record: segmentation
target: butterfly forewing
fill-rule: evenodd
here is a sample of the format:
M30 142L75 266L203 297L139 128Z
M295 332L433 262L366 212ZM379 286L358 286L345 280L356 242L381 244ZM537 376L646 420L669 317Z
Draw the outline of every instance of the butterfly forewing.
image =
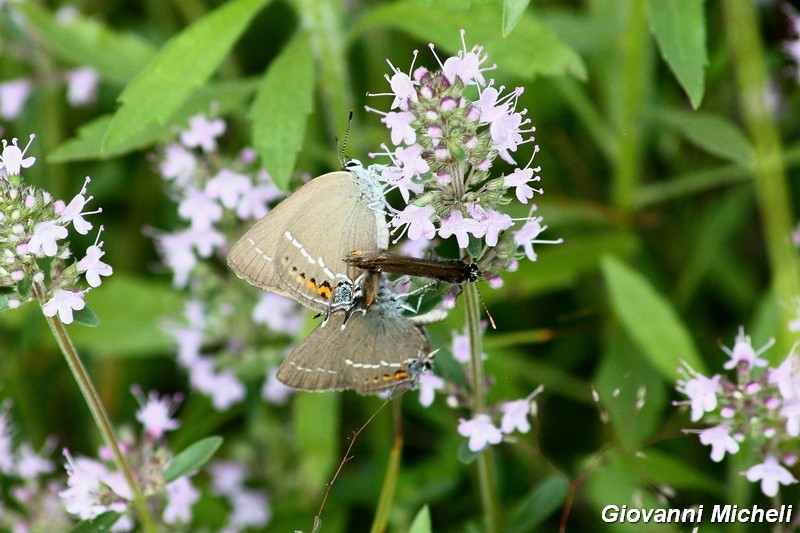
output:
M350 250L363 246L381 246L388 241L388 233L382 213L373 207L365 196L364 188L354 173L343 171L326 174L314 179L296 191L255 224L232 248L228 255L228 263L238 276L256 286L294 299L306 306L319 311L328 309L339 283L355 280L361 271L357 267L346 264L343 259Z

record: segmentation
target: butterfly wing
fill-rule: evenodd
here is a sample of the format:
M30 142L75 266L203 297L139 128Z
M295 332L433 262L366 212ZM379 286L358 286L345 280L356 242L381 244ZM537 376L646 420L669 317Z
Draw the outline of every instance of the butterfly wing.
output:
M379 272L426 277L457 284L477 281L480 274L478 267L475 263L467 263L459 259L426 259L402 256L385 250L354 250L345 257L345 262L360 269L373 272Z
M372 247L388 241L388 232L383 214L372 207L358 178L351 172L341 171L323 175L304 185L256 223L231 249L228 255L228 264L239 277L256 286L289 297L310 308L320 311L328 309L338 284L356 279L361 270L345 263L343 259L354 246Z
M379 302L362 314L351 317L343 331L340 327L344 319L343 315L334 315L325 326L320 326L310 334L306 340L295 348L280 366L277 375L278 379L286 385L303 390L316 391L354 389L361 394L369 394L400 387L408 387L420 371L420 362L430 351L430 345L423 329L413 324L410 320Z

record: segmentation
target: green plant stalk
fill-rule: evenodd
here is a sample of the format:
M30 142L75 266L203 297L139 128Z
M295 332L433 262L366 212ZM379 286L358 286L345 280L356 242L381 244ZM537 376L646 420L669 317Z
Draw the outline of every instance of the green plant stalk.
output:
M480 300L477 288L474 283L463 283L463 289L466 313L466 326L470 343L471 397L471 408L473 417L486 411L485 381L482 354L482 330L480 310ZM497 490L497 478L493 460L493 454L491 448L485 450L477 456L478 479L481 501L484 513L485 526L488 533L496 533L500 531L500 514Z
M393 446L390 451L386 474L383 483L375 516L370 531L372 533L383 533L386 529L391 508L399 476L403 443L403 436L401 432L395 435Z
M42 111L38 121L39 140L43 142L42 153L49 153L62 143L64 136L64 96L61 90L61 85L56 81L60 77L56 70L52 55L42 44L36 34L32 39L35 43L34 58L37 80L40 85ZM48 190L56 199L68 197L68 177L65 164L50 164L49 169L49 181Z
M110 448L117 468L123 476L133 495L133 504L139 514L144 531L148 533L156 533L155 525L146 505L145 500L123 456L107 415L94 386L77 352L73 343L64 326L57 317L45 317L51 330L85 399L96 424L102 435L106 444ZM46 302L46 291L41 282L33 282L33 290L42 307Z
M326 116L327 132L331 139L338 138L345 132L348 119L348 110L353 108L351 79L347 70L346 43L347 32L344 25L343 3L326 0L296 0L295 4L300 16L302 29L308 33L317 68L317 83L323 112Z
M628 16L628 30L623 37L623 71L622 90L619 97L621 106L618 124L619 140L617 158L613 160L612 203L623 211L629 211L635 207L637 191L642 172L642 111L645 94L645 84L648 53L648 34L645 16L645 0L631 0Z
M760 461L749 441L745 440L738 453L726 456L727 466L727 490L726 503L736 504L741 508L746 507L752 503L754 486L742 473L750 467ZM745 523L737 522L726 524L726 529L732 533L745 533L749 530Z
M754 149L753 173L757 202L763 223L764 237L773 277L773 287L781 312L782 324L788 324L794 317L794 312L790 305L793 298L800 296L800 267L797 251L791 241L794 220L789 200L790 196L785 169L782 145L778 129L767 101L769 86L763 46L758 25L760 19L753 3L748 0L724 0L723 6L725 33L732 54L742 116ZM769 351L774 362L782 360L789 351L794 340L786 327L781 327L776 335L777 348Z

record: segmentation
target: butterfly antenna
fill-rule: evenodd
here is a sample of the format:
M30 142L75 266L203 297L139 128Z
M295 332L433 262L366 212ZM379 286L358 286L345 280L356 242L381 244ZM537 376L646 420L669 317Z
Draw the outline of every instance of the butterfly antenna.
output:
M344 137L341 148L340 156L340 160L344 168L346 158L345 153L350 131L351 125L353 120L354 112L352 108L349 112L349 114L346 129Z
M471 264L472 265L476 265L479 277L483 276L484 269L480 268L481 261L488 265L488 263L491 259L486 256L483 251L478 255L478 259L471 261L469 255L466 255L462 260ZM497 330L496 324L483 299L476 283L475 288L479 299L484 309L493 330Z
M487 317L490 323L493 330L497 330L496 324L484 301L476 284L475 288L478 295L480 301L487 315Z

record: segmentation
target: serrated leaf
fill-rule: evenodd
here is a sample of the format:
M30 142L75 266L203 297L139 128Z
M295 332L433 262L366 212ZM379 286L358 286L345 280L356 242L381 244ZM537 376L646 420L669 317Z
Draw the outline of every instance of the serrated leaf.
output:
M120 517L120 513L115 511L108 511L99 515L92 520L81 521L76 527L71 530L71 533L107 533L111 531L111 527L115 524Z
M472 43L480 44L489 55L490 63L497 63L499 70L525 78L531 78L541 75L554 76L571 75L579 79L586 79L587 73L586 67L579 55L564 43L546 26L527 12L522 16L514 33L504 39L501 32L503 14L498 3L477 3L465 7L418 1L407 1L382 5L370 11L355 24L352 32L355 36L376 26L387 26L401 29L425 42L431 41L453 53L462 48L460 29L465 29L467 46L471 47Z
M753 149L745 134L733 123L725 117L706 113L672 111L659 114L658 118L680 131L691 142L698 147L712 154L740 165L747 168L751 167L753 159Z
M611 306L624 329L637 344L649 361L671 384L678 378L677 369L684 360L700 373L705 373L705 365L701 359L687 329L678 317L667 300L654 289L645 278L613 257L606 257L603 261L603 271L605 276Z
M303 143L307 121L313 107L314 81L313 57L308 36L301 32L289 43L272 63L264 77L250 112L250 117L253 123L253 138L254 146L262 161L277 186L284 190L288 187L288 182L295 164L296 157Z
M82 309L73 311L73 318L75 323L81 324L90 327L96 327L101 323L98 317L87 305Z
M103 139L107 131L113 115L103 115L80 127L77 136L64 142L48 154L47 161L51 163L59 163L86 160L107 159L120 156L133 151L148 148L158 143L167 141L175 137L174 125L184 125L189 117L198 113L207 112L213 102L220 116L245 105L257 86L257 80L234 80L212 84L197 91L173 115L164 126L149 129L119 145L113 150L103 152L101 148Z
M224 4L171 39L133 81L125 87L119 99L122 105L111 120L102 145L103 152L112 152L153 127L164 126L174 113L186 100L192 92L202 86L223 60L252 19L269 0L234 0Z
M67 23L59 23L52 14L33 3L19 3L18 9L24 13L29 24L37 29L54 54L67 62L96 69L102 78L120 84L128 83L147 63L156 53L155 47L134 34L118 32L103 25L95 20L85 18L79 15Z
M523 15L531 0L504 0L503 3L502 30L503 37L507 37L514 29Z
M505 530L506 533L522 533L536 530L539 526L557 510L563 507L569 485L562 477L554 476L544 480L531 490L516 507Z
M419 510L408 530L408 533L432 533L432 526L429 507L426 505Z
M169 483L177 479L182 476L187 475L200 470L207 461L211 459L223 442L222 438L218 436L208 437L196 442L185 449L175 456L168 467L164 470L164 479L165 483Z
M104 154L101 150L101 145L113 115L109 114L100 116L80 126L76 136L65 141L48 154L47 159L48 163L62 163L76 161L102 159L114 157L129 152L131 146L135 147L139 143L134 142L128 143ZM151 131L151 136L156 137L155 133Z
M651 28L663 57L688 96L693 108L697 109L702 101L704 90L704 69L707 64L706 35L704 9L704 2L699 0L648 0Z

